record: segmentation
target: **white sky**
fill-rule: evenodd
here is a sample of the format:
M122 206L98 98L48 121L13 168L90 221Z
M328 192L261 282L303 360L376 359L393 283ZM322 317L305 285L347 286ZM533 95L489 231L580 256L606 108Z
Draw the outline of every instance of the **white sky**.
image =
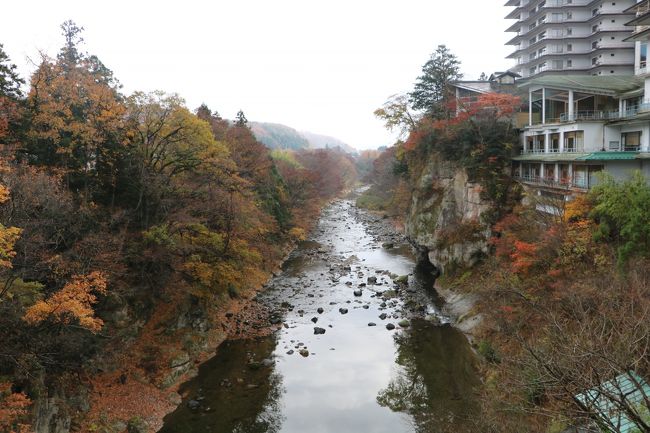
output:
M127 94L135 90L176 92L186 99L189 108L194 109L203 101L226 118L232 118L241 107L249 120L282 123L297 129L334 136L359 149L391 144L395 140L372 114L391 94L410 91L424 64L438 44L445 44L460 58L466 79L476 79L480 73L506 69L513 64L504 58L512 49L503 45L510 37L503 31L511 24L503 18L511 9L502 6L506 0L391 0L250 0L174 1L112 0L108 2L61 0L22 0L3 3L3 22L0 28L0 42L26 78L35 68L26 58L38 59L38 49L54 57L63 43L58 25L69 18L85 28L83 50L96 55L113 71Z

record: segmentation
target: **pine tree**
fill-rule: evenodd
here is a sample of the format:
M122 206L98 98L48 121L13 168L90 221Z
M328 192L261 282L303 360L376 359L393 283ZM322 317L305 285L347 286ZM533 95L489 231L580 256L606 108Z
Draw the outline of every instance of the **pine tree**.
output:
M241 109L237 114L236 116L236 120L235 122L236 126L242 127L246 127L248 122L248 121L245 115Z
M21 86L26 82L21 78L20 78L16 70L17 68L15 64L10 63L10 60L4 49L2 44L0 44L0 96L8 97L12 99L19 99L22 95Z
M451 95L449 88L450 82L461 79L463 76L460 72L460 62L454 54L444 45L439 45L436 50L431 56L430 60L426 62L422 69L423 74L417 79L414 90L409 94L412 106L416 110L420 110L424 111L426 115L435 118L445 118L449 116L451 111L447 105Z

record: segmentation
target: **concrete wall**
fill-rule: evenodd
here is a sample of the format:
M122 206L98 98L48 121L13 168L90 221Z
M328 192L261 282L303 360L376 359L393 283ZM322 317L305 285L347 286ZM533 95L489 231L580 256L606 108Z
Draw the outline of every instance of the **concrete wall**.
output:
M604 165L605 165L605 171L613 176L616 180L621 181L627 180L632 174L636 170L641 170L642 168L641 160L626 160L622 161L606 161ZM650 170L648 170L649 175L650 174Z

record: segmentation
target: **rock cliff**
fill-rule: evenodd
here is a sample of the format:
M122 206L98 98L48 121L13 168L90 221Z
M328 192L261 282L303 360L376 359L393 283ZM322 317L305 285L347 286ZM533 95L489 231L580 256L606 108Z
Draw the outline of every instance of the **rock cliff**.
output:
M490 203L481 198L481 185L471 182L466 169L455 163L445 160L439 154L432 152L424 163L420 172L415 178L409 210L405 224L406 235L422 252L427 254L429 261L441 272L452 266L472 266L479 256L487 252L487 240L490 234L490 229L482 220L481 215L490 209Z

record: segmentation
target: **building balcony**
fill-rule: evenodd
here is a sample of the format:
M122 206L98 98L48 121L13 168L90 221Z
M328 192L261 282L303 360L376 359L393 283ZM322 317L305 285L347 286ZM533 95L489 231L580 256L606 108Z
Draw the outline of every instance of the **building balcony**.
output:
M561 189L569 189L573 188L582 189L589 189L586 180L572 180L568 178L562 178L557 180L553 177L548 177L523 174L525 175L516 175L515 179L522 182L545 187Z
M560 123L561 122L588 121L604 121L620 117L618 111L589 110L587 111L578 111L569 115L569 113L562 113L559 118ZM549 119L547 119L547 124L552 122L548 122Z

